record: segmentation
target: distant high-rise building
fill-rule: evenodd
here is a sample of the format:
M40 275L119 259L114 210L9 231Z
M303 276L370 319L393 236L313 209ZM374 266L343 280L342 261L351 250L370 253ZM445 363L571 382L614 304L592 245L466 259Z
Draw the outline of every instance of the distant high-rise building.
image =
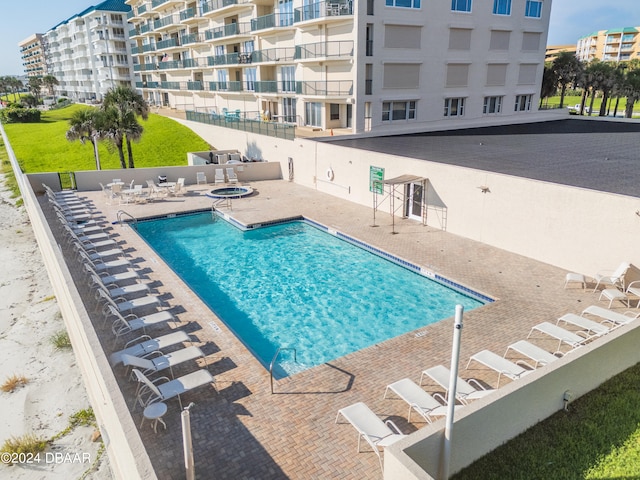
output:
M567 52L571 53L575 55L576 53L576 45L554 45L552 46L547 46L545 56L545 62L552 62L555 60L559 53L563 52Z
M471 123L495 122L496 116L526 115L537 109L542 76L551 2L547 0L462 0L444 1L402 0L127 0L135 60L136 84L148 101L183 110L194 110L223 116L273 120L325 130L344 127L355 133L370 131L386 132L420 128L426 124L440 124L449 128Z
M20 51L25 74L29 77L41 77L47 74L44 46L43 45L43 35L39 33L35 33L19 43Z
M64 95L75 101L100 101L105 93L110 89L121 84L133 86L133 68L126 16L130 9L124 0L106 0L79 13L61 22L44 34L48 72L58 80L59 84L55 89L57 95Z
M596 59L603 61L613 61L618 62L636 59L640 59L640 27L626 27L614 29L598 31L585 36L579 39L577 43L577 57L582 61L587 62Z

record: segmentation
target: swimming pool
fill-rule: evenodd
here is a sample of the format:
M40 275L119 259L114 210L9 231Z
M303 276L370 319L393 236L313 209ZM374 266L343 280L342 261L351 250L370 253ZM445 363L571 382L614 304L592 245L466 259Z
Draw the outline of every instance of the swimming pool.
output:
M138 222L138 233L223 321L267 368L279 347L296 348L297 364L284 359L276 373L280 376L318 365L452 316L456 304L462 304L467 311L482 305L481 301L451 289L327 233L305 222L297 221L243 231L221 218L213 222L211 212Z

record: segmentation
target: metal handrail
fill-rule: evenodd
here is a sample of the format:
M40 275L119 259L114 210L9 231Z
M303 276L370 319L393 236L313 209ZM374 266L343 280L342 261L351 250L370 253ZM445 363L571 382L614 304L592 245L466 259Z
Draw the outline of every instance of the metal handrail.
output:
M292 350L294 353L294 362L297 362L297 352L295 348L291 347L279 347L276 352L270 364L269 370L270 374L270 380L271 394L275 393L274 392L273 385L273 368L277 358L283 350Z
M118 222L122 227L123 223L122 217L123 215L127 216L132 219L133 222L136 228L137 228L138 221L137 218L127 212L123 210L119 210L117 213L117 220Z

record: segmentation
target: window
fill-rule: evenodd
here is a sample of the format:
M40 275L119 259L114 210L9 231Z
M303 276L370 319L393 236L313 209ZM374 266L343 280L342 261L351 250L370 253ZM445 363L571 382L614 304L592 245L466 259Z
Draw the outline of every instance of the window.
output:
M483 114L497 114L501 112L502 96L492 96L490 97L485 97L484 99Z
M444 116L447 117L463 116L464 114L465 98L446 98L444 104Z
M321 103L317 102L305 102L305 125L310 126L321 127Z
M220 90L226 90L227 88L227 70L218 70L217 74L218 82L218 86Z
M284 118L284 122L289 123L297 123L296 104L296 98L283 98L282 103L282 109Z
M368 56L373 56L373 24L367 24L366 27L366 51L365 55Z
M256 73L257 68L247 68L246 70L245 68L246 82L246 89L249 91L255 91Z
M296 92L295 71L295 67L293 66L281 67L282 83L282 92Z
M451 10L454 11L471 12L472 0L452 0L451 5Z
M374 15L374 0L367 0L367 15Z
M492 13L498 15L511 15L511 0L494 0L493 11Z
M542 0L527 0L525 8L525 17L536 18L541 18L542 8Z
M278 26L288 26L292 25L294 20L293 5L293 0L279 0L279 21Z
M373 64L365 64L365 95L371 95L372 93L373 71Z
M330 120L339 120L340 116L340 108L339 104L330 104Z
M412 120L416 117L416 101L395 101L393 102L383 102L382 113L382 121Z
M419 9L421 5L421 0L385 0L386 6Z
M515 106L514 111L531 111L532 95L530 94L528 95L520 95L516 96L515 102Z

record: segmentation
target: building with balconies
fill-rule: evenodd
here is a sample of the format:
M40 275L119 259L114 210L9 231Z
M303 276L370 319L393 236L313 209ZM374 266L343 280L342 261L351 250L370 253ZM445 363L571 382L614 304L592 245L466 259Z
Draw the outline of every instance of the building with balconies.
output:
M42 35L43 34L37 33L30 36L18 44L19 47L25 74L29 77L41 77L48 74L46 67L45 53Z
M636 59L640 59L640 27L626 27L594 32L579 39L577 43L577 57L582 61L587 62L596 59L603 61L624 62Z
M43 35L44 40L48 73L56 77L59 83L55 89L57 95L66 96L75 101L84 102L100 101L108 90L119 85L134 86L133 61L128 33L127 14L131 8L122 0L108 0L89 8L59 23Z
M524 116L536 110L543 70L551 1L457 0L442 2L422 2L418 0L213 0L125 0L133 8L128 16L135 60L136 84L149 102L187 111L204 112L218 116L238 115L242 118L283 122L325 130L341 128L349 129L354 133L420 130L427 124L441 124L447 128L495 121L496 116Z

